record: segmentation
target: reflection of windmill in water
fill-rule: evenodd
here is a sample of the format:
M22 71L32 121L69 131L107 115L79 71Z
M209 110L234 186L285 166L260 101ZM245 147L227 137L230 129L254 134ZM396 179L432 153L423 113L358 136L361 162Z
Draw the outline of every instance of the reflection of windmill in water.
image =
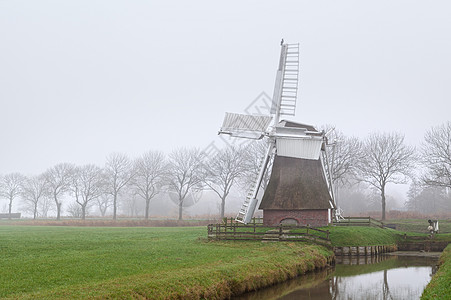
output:
M270 115L248 115L227 113L219 133L241 138L261 140L265 139L267 146L258 175L253 184L236 218L238 222L249 223L260 199L260 207L263 211L263 220L266 225L274 225L282 223L317 226L327 225L331 220L332 212L335 208L332 183L326 157L326 138L324 132L317 131L313 126L280 119L282 115L295 116L299 69L299 44L286 44L282 42L280 59L276 79ZM267 187L262 198L259 191L263 181L268 180ZM269 125L273 119L273 126Z

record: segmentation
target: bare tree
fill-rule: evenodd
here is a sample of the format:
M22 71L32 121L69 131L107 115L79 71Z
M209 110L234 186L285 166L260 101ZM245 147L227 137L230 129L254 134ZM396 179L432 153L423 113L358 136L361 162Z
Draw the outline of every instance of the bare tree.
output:
M406 205L409 210L417 211L423 213L438 213L443 212L450 211L451 207L450 196L446 191L446 187L431 185L425 185L423 186L419 185L415 188L412 184L408 193L408 201Z
M169 156L169 173L167 181L169 191L174 193L176 197L175 201L179 209L179 220L182 220L183 208L186 200L189 193L198 191L202 189L203 177L203 153L198 149L179 148L179 149L173 151Z
M247 192L255 183L255 179L259 174L263 158L266 153L268 145L262 140L256 140L258 141L253 141L242 146L245 151L243 154L246 160L246 164L248 168L244 177L240 181L240 187ZM265 172L263 177L261 189L265 191L271 172Z
M331 175L334 191L335 202L338 206L339 191L341 192L345 185L353 184L353 178L355 180L357 159L361 148L361 143L359 139L355 137L348 137L331 125L327 125L322 128L327 134L328 143L327 144L327 163L331 170Z
M53 208L54 204L54 203L48 194L47 196L41 198L38 204L38 208L39 216L42 218L47 218L48 212Z
M159 192L167 170L167 166L163 152L154 151L150 151L145 153L134 162L134 177L130 184L131 184L137 194L144 199L146 204L145 213L145 219L149 219L149 212L150 202Z
M230 192L231 187L242 177L247 173L249 169L248 160L246 155L244 149L240 147L231 146L220 150L217 154L206 161L205 170L206 174L204 180L205 184L218 195L221 200L220 211L221 218L224 218L225 206L226 199Z
M73 202L69 204L67 208L67 211L71 217L78 218L80 218L82 215L82 211L81 207L77 203Z
M25 202L25 207L26 205L27 210L33 213L33 219L36 219L38 216L38 205L42 198L47 197L49 194L47 182L43 175L39 175L37 176L33 176L25 179L22 185L22 197Z
M67 163L59 163L46 171L44 174L49 188L49 192L55 203L57 212L57 220L60 220L61 216L61 205L62 207L61 197L68 191L72 172L74 165Z
M120 197L117 199L122 203L121 208L122 213L130 217L137 217L139 214L143 209L142 204L135 189L131 188L131 186L127 186L121 193Z
M414 148L404 144L404 136L398 133L384 133L382 134L376 133L370 135L364 142L357 166L358 172L358 179L369 184L380 192L382 208L382 220L385 220L386 197L385 192L387 183L406 183L413 170L414 162Z
M90 164L79 167L77 167L74 169L72 174L70 188L75 198L76 203L80 205L81 211L81 218L84 220L86 216L87 209L91 202L99 197L103 192L103 182L104 178L103 176L102 169L97 166Z
M355 176L356 172L356 167L358 155L361 150L361 143L359 139L355 137L348 137L338 130L334 130L328 137L330 150L328 156L329 164L332 170L332 181L335 186L341 186L349 182L349 180Z
M422 152L421 150L423 164L427 170L422 179L425 184L431 186L439 186L449 188L451 188L451 122L448 122L439 126L431 128L425 135L425 141L422 146Z
M102 217L105 217L107 209L112 206L112 202L111 195L106 193L103 193L96 199L98 208L101 213Z
M7 199L9 201L8 205L9 219L11 219L12 205L15 198L21 195L22 189L22 185L25 179L23 175L19 173L11 173L2 177L0 183L0 197Z
M113 219L116 220L117 216L117 202L118 196L121 190L129 183L133 176L132 169L132 164L129 158L125 154L117 153L111 153L107 158L105 168L106 189L105 191L110 194L113 198Z

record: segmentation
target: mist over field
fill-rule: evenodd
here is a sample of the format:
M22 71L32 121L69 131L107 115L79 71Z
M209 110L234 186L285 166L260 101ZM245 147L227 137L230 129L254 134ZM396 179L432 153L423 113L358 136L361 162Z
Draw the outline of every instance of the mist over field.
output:
M113 153L124 155L133 162L149 151L161 152L166 160L179 148L196 149L200 152L225 148L237 142L216 135L226 112L265 114L273 91L282 37L288 43L300 43L300 76L296 115L288 119L322 128L331 126L344 137L365 142L372 133L398 133L403 136L403 145L414 148L417 156L408 178L386 183L387 210L413 211L433 214L450 209L449 186L415 189L431 171L425 155L426 135L436 128L449 125L451 106L451 38L450 2L444 1L381 1L365 4L358 1L294 2L287 1L229 2L225 4L202 1L131 2L123 1L7 1L0 2L0 108L3 113L0 119L0 178L17 173L28 179L35 179L59 164L66 163L78 167L79 174L100 178L96 172L104 169ZM88 217L111 216L145 217L146 205L143 195L126 187L111 192L101 200L100 188L76 200L74 185L61 193L61 199L46 195L38 200L29 191L33 183L28 182L28 195L22 191L11 201L5 190L0 199L0 213L20 212L23 217L54 218L61 207L61 216L79 218L84 214ZM219 217L221 212L221 198L209 188L193 186L193 203L179 204L172 200L166 184L155 183L161 191L148 199L150 217L176 218L185 217ZM337 200L349 214L380 210L380 192L368 185L351 180L339 188ZM247 173L239 178L228 196L223 213L234 217L247 193L251 176Z

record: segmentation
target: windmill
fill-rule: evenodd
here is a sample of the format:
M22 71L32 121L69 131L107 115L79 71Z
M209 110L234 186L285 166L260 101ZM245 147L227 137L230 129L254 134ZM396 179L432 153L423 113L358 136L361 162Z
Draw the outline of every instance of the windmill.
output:
M332 211L335 207L330 169L327 163L326 154L326 148L327 140L324 132L317 131L313 126L279 119L283 116L294 116L295 112L299 78L299 44L285 44L282 39L279 65L277 71L270 115L250 115L231 113L226 113L222 126L219 133L239 138L258 140L264 140L266 144L266 151L261 160L259 172L244 201L235 220L246 224L250 222L260 199L260 209L263 209L264 223L276 223L286 219L293 219L298 223L307 210L311 211L326 210L327 217L330 221ZM259 190L262 185L267 187L262 198ZM307 203L305 197L310 197Z

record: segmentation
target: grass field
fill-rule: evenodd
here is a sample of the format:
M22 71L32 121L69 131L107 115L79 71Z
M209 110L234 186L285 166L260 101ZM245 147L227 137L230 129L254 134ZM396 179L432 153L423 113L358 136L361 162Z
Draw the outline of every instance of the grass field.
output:
M318 246L297 243L213 242L206 241L206 227L152 228L61 227L50 226L0 226L0 298L34 299L65 298L134 298L146 297L152 299L175 298L182 295L197 298L221 298L281 281L327 263L326 256L330 256L331 252Z
M434 275L432 279L423 292L421 299L425 300L446 299L451 299L451 245L448 246L443 252L440 258L440 266L438 272Z
M85 227L63 226L16 226L2 225L0 229L0 298L28 299L107 298L137 298L164 299L181 297L219 299L268 285L327 264L327 257L331 257L331 251L319 246L300 243L224 242L210 242L206 240L207 230L206 226L196 227ZM322 228L330 231L330 238L334 246L392 245L397 243L404 232L374 227L329 227ZM439 234L440 237L451 240L451 234ZM419 232L412 235L424 235Z
M401 236L397 234L399 232L391 229L384 229L376 227L361 226L339 227L330 226L322 228L330 230L330 238L333 246L337 246L341 247L346 246L365 246L388 245L393 245L397 243Z

